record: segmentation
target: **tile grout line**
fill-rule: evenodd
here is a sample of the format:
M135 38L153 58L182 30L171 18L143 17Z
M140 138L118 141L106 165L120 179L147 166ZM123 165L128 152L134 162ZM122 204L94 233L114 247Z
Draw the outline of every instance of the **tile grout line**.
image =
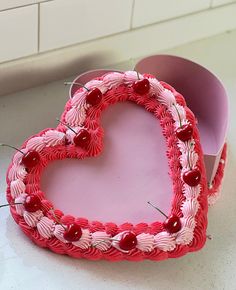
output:
M196 15L204 12L221 9L224 7L231 6L235 6L236 4L236 0L233 2L231 2L223 5L210 7L206 8L203 8L199 10L193 11L185 14L177 15L179 16L174 16L170 18L164 19L159 21L146 24L140 26L136 26L132 28L132 30L136 30L152 26L153 25L161 24L167 22L174 21L183 18ZM124 32L123 30L121 33Z
M38 27L37 31L38 35L37 40L37 53L41 52L40 51L40 10L41 6L40 8L41 4L39 2L38 5Z
M3 12L17 9L22 8L23 8L35 5L37 4L51 2L56 0L48 0L46 1L35 3L36 2L31 3L18 6L10 7L11 8L0 9L0 13Z

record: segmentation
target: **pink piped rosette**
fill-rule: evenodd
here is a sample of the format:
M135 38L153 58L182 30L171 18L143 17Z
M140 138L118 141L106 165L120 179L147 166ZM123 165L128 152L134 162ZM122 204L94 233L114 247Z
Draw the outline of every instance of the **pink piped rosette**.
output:
M159 81L151 75L141 75L134 71L129 71L122 73L114 72L106 74L100 78L92 80L84 86L88 89L80 88L73 97L66 104L65 109L61 117L61 123L55 128L46 129L31 137L25 141L21 148L24 153L31 151L37 151L40 156L40 162L34 167L29 170L22 163L22 155L19 151L14 155L7 173L7 198L9 203L22 203L15 205L11 205L11 214L16 222L27 236L38 245L49 249L60 254L65 254L77 258L84 258L92 260L105 259L110 261L127 260L136 261L148 259L157 261L181 256L185 254L202 248L206 240L207 215L208 205L207 196L208 192L202 151L194 114L187 108L184 98L169 85ZM160 122L166 142L170 175L173 181L173 198L170 212L177 220L178 226L177 230L170 229L163 223L158 221L148 224L141 221L137 224L125 223L120 225L110 222L104 223L97 221L90 221L83 217L77 217L65 215L50 202L40 188L40 178L43 170L50 162L67 158L82 159L99 155L103 149L103 131L100 121L101 114L109 105L126 101L131 101L143 107L157 118ZM193 132L187 141L180 140L175 133L179 127L190 124ZM85 147L75 145L75 137L82 130L86 131L90 137ZM96 88L101 92L102 97L99 103L91 105L87 100L87 95ZM40 206L34 211L27 211L26 203L27 197L37 196ZM186 176L194 167L200 178L192 184ZM68 232L75 223L78 230L73 232L75 239L67 239ZM136 82L146 81L146 88L139 87ZM69 129L65 124L69 125L73 130Z

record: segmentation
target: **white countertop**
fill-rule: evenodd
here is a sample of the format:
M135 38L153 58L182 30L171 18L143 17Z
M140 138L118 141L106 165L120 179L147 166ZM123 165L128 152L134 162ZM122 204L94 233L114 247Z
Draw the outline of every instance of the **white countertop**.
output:
M77 260L64 256L60 256L38 247L31 243L14 222L7 208L0 210L0 289L6 290L11 289L23 290L52 289L64 290L75 289L120 289L157 289L206 290L210 289L221 290L236 290L236 228L235 224L236 216L236 154L234 148L236 148L236 94L236 31L179 47L165 52L190 58L206 66L215 72L223 81L228 91L230 102L231 119L228 135L228 160L222 193L222 197L214 207L210 208L208 216L209 220L208 232L212 237L201 251L187 255L182 258L160 262L145 261L136 263L128 262L122 262L112 263L104 261L92 262L85 260ZM0 141L10 144L19 145L30 135L47 127L54 127L55 119L62 111L67 98L67 89L63 85L63 80L40 87L11 95L0 97ZM5 174L12 152L6 148L0 148L0 202L5 204Z

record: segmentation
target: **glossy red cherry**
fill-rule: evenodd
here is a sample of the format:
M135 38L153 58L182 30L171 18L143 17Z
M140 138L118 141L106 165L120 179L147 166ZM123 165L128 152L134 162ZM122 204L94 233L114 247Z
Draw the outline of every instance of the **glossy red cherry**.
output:
M82 148L86 148L90 142L91 138L91 137L90 133L86 130L85 129L81 129L75 136L73 140L75 145L80 147Z
M36 151L28 151L22 158L22 164L28 169L30 169L36 166L40 161L40 156L38 152Z
M119 242L119 246L122 250L129 251L135 248L137 244L137 239L135 234L131 232L127 232L123 234Z
M171 215L164 221L163 226L166 231L172 234L172 233L176 233L177 232L181 229L181 225L180 218L177 216L173 214Z
M191 124L186 124L176 129L176 135L178 139L184 142L190 140L192 136L193 132L193 128Z
M90 90L89 90L86 97L86 103L92 106L94 106L100 103L102 99L102 93L98 88L94 88Z
M65 229L64 235L63 235L66 240L70 242L74 242L78 241L81 237L82 236L82 232L81 228L78 224L74 223L68 225L66 231Z
M134 92L140 95L143 95L149 92L150 87L150 83L148 79L141 79L143 80L138 80L133 84L133 88Z
M183 177L183 181L190 186L197 186L200 182L201 178L201 174L199 170L197 169L191 169L191 170L184 172Z
M37 195L28 195L25 200L23 204L25 208L26 211L31 212L35 212L41 209L42 206L41 201Z

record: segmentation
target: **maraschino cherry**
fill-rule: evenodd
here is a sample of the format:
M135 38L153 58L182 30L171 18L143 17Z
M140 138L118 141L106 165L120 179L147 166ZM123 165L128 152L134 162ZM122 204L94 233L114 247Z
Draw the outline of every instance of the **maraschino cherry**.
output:
M63 235L64 239L65 239L70 242L74 242L78 241L81 237L82 235L82 231L80 226L76 223L72 223L68 225Z
M165 213L155 206L150 202L147 203L157 210L164 216L166 217L166 219L163 223L163 226L166 231L171 234L175 233L179 231L180 231L181 227L181 223L180 219L177 215L173 214L172 214L169 216L168 217Z
M192 137L193 132L193 128L191 124L185 124L176 129L176 135L178 139L184 142L185 142L191 139Z
M23 204L26 210L26 211L31 212L35 212L41 209L42 206L41 201L39 197L35 195L28 195L25 200Z
M80 147L83 148L87 148L90 142L91 138L91 136L89 132L85 129L81 129L75 136L73 139L75 145Z
M193 186L197 186L200 183L201 179L201 173L198 168L192 168L190 161L190 154L189 151L187 156L188 158L188 165L190 169L184 172L182 177L184 182L190 186L195 187ZM193 146L192 142L191 145L192 146Z
M13 146L5 144L0 143L0 146L4 146L15 149L15 150L19 151L23 155L21 163L23 165L29 170L38 165L40 161L40 156L38 152L34 150L31 150L26 153L25 153L19 149Z
M193 186L197 186L200 183L201 179L201 175L200 171L196 168L195 169L191 169L183 173L183 181L190 186L195 187Z
M133 87L134 92L140 95L143 95L148 93L150 88L150 84L149 80L145 78L141 80L140 81L139 74L137 71L138 80L134 82Z
M89 90L87 95L86 98L86 103L92 106L98 105L101 102L102 98L102 93L98 88L94 88L90 90Z
M175 108L178 115L180 126L181 127L177 128L175 132L178 139L184 142L190 140L192 137L193 132L193 128L191 124L184 124L183 126L181 119L180 114L178 110L178 109L174 103L173 105Z
M88 89L86 86L81 83L77 82L66 82L63 84L68 85L77 85L82 87L86 89L88 93L87 92L86 98L86 102L88 105L95 106L99 104L101 102L102 98L102 93L99 88Z
M40 161L40 156L38 152L34 150L26 152L22 158L22 163L27 169L31 169L37 165Z
M163 226L167 232L171 233L172 234L178 232L181 228L181 223L179 217L173 214L172 214L164 221Z
M80 147L84 149L86 149L88 146L91 140L91 136L89 132L85 129L80 129L78 133L72 128L67 124L63 122L57 118L57 122L58 121L64 125L68 128L73 132L74 132L75 136L74 135L73 141L75 145Z
M34 195L28 195L23 203L19 202L16 202L8 204L0 205L0 208L8 206L16 205L20 204L24 205L25 210L29 212L35 212L39 210L40 210L42 205L40 200L38 196Z
M137 246L137 239L136 235L132 232L125 232L122 236L119 242L119 245L120 249L121 249L125 251L129 251L133 249Z
M82 235L82 230L79 224L75 223L71 223L67 225L63 225L58 219L55 213L53 208L52 207L51 212L53 215L56 222L62 226L64 230L64 234L63 235L64 239L68 241L69 242L74 242L79 241Z

